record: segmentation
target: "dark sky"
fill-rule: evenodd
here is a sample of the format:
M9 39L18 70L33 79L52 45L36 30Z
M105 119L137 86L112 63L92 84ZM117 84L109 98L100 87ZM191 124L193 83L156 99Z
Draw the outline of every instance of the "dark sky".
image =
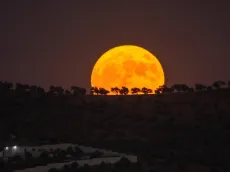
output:
M66 88L73 85L90 88L90 77L93 66L99 56L110 48L118 45L129 44L133 44L141 46L149 50L158 57L164 68L169 85L176 83L182 83L191 84L200 83L209 84L215 80L228 80L230 71L230 21L230 1L226 0L149 0L142 1L138 0L125 0L121 1L103 0L71 0L49 0L11 0L0 3L0 19L1 23L0 30L0 80L40 85L46 88L51 84L60 85Z

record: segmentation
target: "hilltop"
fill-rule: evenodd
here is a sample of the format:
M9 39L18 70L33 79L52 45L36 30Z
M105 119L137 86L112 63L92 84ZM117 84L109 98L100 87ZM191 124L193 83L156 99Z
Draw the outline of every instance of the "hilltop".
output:
M69 142L110 149L117 151L135 154L152 163L150 159L160 158L173 159L179 161L189 161L200 164L228 167L227 163L229 160L230 149L229 147L230 141L229 137L230 125L230 89L226 88L216 90L192 92L171 93L160 95L135 95L113 96L97 96L93 95L79 96L45 96L35 97L27 95L20 96L13 93L0 97L1 105L1 135L6 138L9 134L14 133L19 139L37 140L41 138L51 138L58 139Z

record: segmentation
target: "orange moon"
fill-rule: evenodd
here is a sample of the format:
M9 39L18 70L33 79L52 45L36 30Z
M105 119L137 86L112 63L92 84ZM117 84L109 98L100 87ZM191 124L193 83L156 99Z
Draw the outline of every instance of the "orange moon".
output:
M133 45L123 45L121 46L115 47L107 51L98 59L93 68L91 76L91 86L94 87L104 88L111 91L111 88L116 87L120 88L123 86L127 87L130 90L135 87L140 88L140 89L144 87L151 89L154 94L154 90L160 86L164 85L165 79L164 72L162 66L157 58L151 53L145 49L141 47ZM114 94L110 92L109 94L111 95ZM128 93L131 94L131 91Z

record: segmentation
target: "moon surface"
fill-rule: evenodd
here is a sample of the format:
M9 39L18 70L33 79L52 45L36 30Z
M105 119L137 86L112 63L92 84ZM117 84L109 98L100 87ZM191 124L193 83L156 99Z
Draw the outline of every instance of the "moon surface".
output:
M91 78L91 87L98 87L107 89L109 91L114 87L120 88L124 86L130 89L136 87L141 89L141 88L145 87L150 89L154 92L155 89L164 84L165 80L164 72L162 66L156 57L151 53L145 49L141 47L133 45L123 45L111 49L102 54L95 64L92 71ZM115 93L109 93L111 95Z

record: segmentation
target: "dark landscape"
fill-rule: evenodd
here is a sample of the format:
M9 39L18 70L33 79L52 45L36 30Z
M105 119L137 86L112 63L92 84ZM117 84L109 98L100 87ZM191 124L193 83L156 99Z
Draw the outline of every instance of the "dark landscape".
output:
M213 172L230 170L229 162L230 160L230 132L230 91L229 82L218 81L207 87L201 84L196 84L192 89L184 84L176 84L169 88L165 86L159 88L157 94L143 94L133 93L133 95L118 95L110 96L98 94L87 95L83 88L73 86L71 91L64 90L62 87L57 87L51 86L49 91L45 91L41 87L1 82L0 87L0 101L1 105L0 109L1 119L0 129L1 141L1 148L12 143L11 135L16 136L13 142L20 143L37 143L43 140L49 140L66 142L86 145L100 148L104 148L119 152L133 154L137 156L143 170L148 171L208 171Z
M157 0L89 1L59 1L5 0L0 3L0 136L0 172L230 172L230 57L230 9L230 0L219 1L213 0L206 1L168 0L161 1Z

